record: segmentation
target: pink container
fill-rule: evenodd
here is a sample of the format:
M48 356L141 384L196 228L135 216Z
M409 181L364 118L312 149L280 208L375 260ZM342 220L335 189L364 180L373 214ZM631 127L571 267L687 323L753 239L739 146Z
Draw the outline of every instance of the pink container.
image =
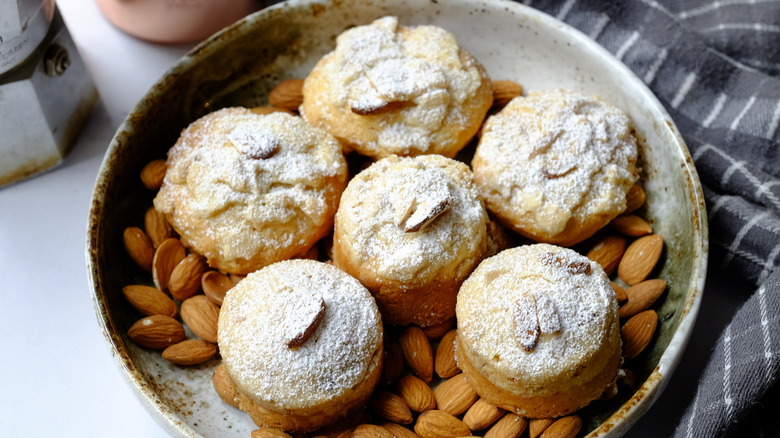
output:
M183 43L200 41L226 26L264 6L261 0L95 0L98 6L106 18L120 29L136 37L153 42L164 43Z

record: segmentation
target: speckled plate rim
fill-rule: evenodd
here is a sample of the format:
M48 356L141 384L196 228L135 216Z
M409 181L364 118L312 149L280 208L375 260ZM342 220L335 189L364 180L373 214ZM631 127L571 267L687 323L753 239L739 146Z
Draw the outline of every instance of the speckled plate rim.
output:
M185 437L203 437L180 418L178 413L167 405L166 401L142 384L146 377L133 361L129 352L120 336L120 327L112 316L105 293L99 250L100 246L99 238L102 234L101 218L106 211L105 197L117 151L122 145L118 138L135 129L135 118L148 109L151 100L147 97L161 93L168 88L171 81L197 63L200 55L216 50L228 39L222 37L253 25L274 10L284 8L286 3L303 4L320 2L303 0L276 4L248 16L225 28L198 44L180 59L157 80L119 126L107 149L97 175L89 211L87 232L86 255L88 280L92 293L92 300L99 325L112 353L127 383L155 421L171 435Z
M622 407L596 429L590 432L586 437L621 436L627 432L652 405L664 390L681 359L682 353L690 339L701 304L706 278L708 251L708 226L705 201L701 185L692 158L682 137L672 119L661 103L644 82L639 79L627 66L618 60L607 50L581 32L545 14L541 14L540 21L546 21L550 26L557 25L561 31L579 41L593 52L600 55L614 69L633 82L636 89L646 101L650 102L659 119L666 121L666 127L676 141L675 145L684 158L684 168L695 216L693 220L695 233L693 240L693 257L699 263L694 263L690 278L680 321L670 342L664 351L657 365L645 381Z
M659 120L664 120L667 129L676 141L675 146L684 158L684 170L694 212L693 256L695 261L687 287L686 299L683 305L681 319L675 332L655 368L645 381L622 407L596 429L587 434L588 438L624 435L654 403L664 390L681 359L684 350L692 334L701 304L706 278L709 245L708 241L709 235L705 201L699 178L691 156L683 138L672 119L659 100L643 81L638 78L627 66L618 60L606 49L578 30L550 16L527 7L529 15L536 14L538 19L550 26L557 26L560 30L587 47L630 81L642 98L651 105Z
M493 0L503 7L512 9L514 13L528 17L577 41L632 83L641 99L649 105L658 120L662 120L676 141L674 146L684 158L684 171L695 217L692 218L695 232L692 253L695 260L687 287L686 297L677 329L655 368L643 384L623 406L596 429L589 433L587 437L622 436L652 405L664 389L679 361L692 332L701 302L704 287L708 249L708 228L703 194L696 170L685 143L666 110L646 85L608 51L579 31L546 14L521 4L505 0ZM118 137L134 128L134 116L148 109L149 100L143 98L118 129L107 150L97 176L90 208L87 234L86 257L89 283L93 293L92 297L97 319L112 353L128 383L158 423L170 433L181 436L196 437L201 435L180 419L178 414L167 406L165 401L140 383L144 376L133 362L118 332L119 328L112 316L104 294L98 240L102 233L100 219L105 211L105 196L115 155L120 143ZM224 29L197 46L174 65L148 92L147 96L162 92L171 80L189 69L198 59L200 54L213 52L229 42L225 35L255 25L274 10L290 6L296 7L317 4L326 5L331 2L311 0L293 0L264 9Z

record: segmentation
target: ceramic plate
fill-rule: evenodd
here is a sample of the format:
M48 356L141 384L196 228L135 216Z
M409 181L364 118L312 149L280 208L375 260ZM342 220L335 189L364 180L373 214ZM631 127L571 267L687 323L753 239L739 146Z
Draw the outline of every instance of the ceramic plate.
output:
M141 168L151 160L163 158L181 130L197 118L216 109L232 105L255 106L265 104L268 90L284 78L304 78L318 59L333 48L336 36L347 28L387 15L396 15L404 25L435 24L452 32L463 46L483 63L492 78L516 80L528 91L561 87L599 96L624 110L633 120L640 143L642 182L648 198L642 214L665 239L666 246L659 275L670 284L657 309L660 319L659 330L651 346L634 367L642 383L635 393L624 392L609 402L600 401L581 411L589 436L620 436L645 412L661 392L681 356L696 317L704 281L707 247L705 210L701 190L692 161L672 120L646 86L615 58L580 32L535 10L508 1L336 0L332 2L296 1L265 9L216 34L179 61L143 98L121 126L107 151L94 191L88 234L88 265L99 322L115 358L143 404L175 436L247 436L255 427L247 415L223 403L211 387L211 374L218 360L194 367L181 367L169 364L155 351L147 351L132 344L125 334L139 316L124 299L120 290L127 284L150 284L150 274L135 268L123 249L122 232L127 226L141 226L145 210L151 205L153 193L142 187L139 177Z

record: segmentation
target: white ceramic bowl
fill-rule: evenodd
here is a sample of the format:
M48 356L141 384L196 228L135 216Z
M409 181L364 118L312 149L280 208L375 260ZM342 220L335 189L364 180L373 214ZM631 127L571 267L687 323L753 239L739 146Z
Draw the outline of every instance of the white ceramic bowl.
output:
M649 350L634 367L643 383L634 394L622 394L609 402L596 402L581 412L589 436L621 436L650 406L663 389L682 354L693 327L703 288L707 255L707 226L703 197L692 161L672 120L655 97L638 78L600 46L572 28L544 14L514 2L463 0L439 1L421 0L294 1L263 10L218 33L180 60L143 98L120 128L110 146L98 176L91 209L87 257L96 310L108 343L125 375L144 405L172 434L180 436L247 436L255 427L247 415L221 402L211 387L211 375L217 359L196 367L179 367L168 363L156 352L136 347L126 336L127 329L139 317L121 296L122 285L150 282L148 274L134 267L122 248L122 229L143 224L143 215L153 196L139 181L140 168L153 159L163 158L182 128L200 116L215 109L233 105L255 106L265 103L268 90L283 78L304 78L318 59L333 48L335 36L350 26L364 24L384 15L398 15L402 24L435 24L447 29L484 64L493 79L513 79L529 90L563 87L599 96L623 109L634 122L641 145L642 182L648 194L643 214L666 239L663 267L657 275L667 280L670 288L656 308L660 317L659 331Z

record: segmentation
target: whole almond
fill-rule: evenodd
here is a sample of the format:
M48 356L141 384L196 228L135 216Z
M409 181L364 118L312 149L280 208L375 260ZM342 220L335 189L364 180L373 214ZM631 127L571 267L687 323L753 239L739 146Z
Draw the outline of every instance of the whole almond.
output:
M355 429L355 427L351 427L344 430L337 434L332 435L336 438L351 438L352 434Z
M165 160L159 159L150 162L142 169L140 177L143 184L147 189L156 190L160 188L163 182L167 170L167 166Z
M421 328L430 340L436 340L441 338L447 333L455 327L456 321L454 317L446 320L440 323L425 327Z
M124 295L133 308L134 308L142 314L146 316L157 315L162 315L174 317L178 314L178 307L174 301L163 292L153 287L142 285L129 285L122 288Z
M313 245L313 246L309 248L306 252L297 257L297 258L301 259L318 260L319 258L319 251L317 245Z
M209 269L204 257L194 253L188 255L177 264L171 272L168 285L170 294L177 300L184 300L194 295L200 291L201 287L201 276Z
M646 194L643 188L639 185L635 184L629 191L626 196L626 208L623 214L629 214L633 212L642 206L645 202L646 198Z
M186 336L184 329L180 323L171 317L163 315L153 315L144 318L133 324L128 331L129 338L136 344L142 347L161 350L184 340Z
M514 238L512 232L495 220L488 220L486 224L487 228L487 250L486 257L494 255L513 246Z
M600 264L607 275L612 276L615 272L627 246L627 242L624 237L616 235L611 235L599 240L586 255L590 259Z
M404 357L407 363L414 374L426 383L432 382L434 363L432 348L430 342L421 329L415 326L410 326L405 329L399 339L399 344Z
M641 237L629 245L624 254L618 267L618 274L621 279L630 285L636 284L646 279L655 267L659 259L663 249L663 239L661 235L657 234L653 234Z
M667 285L667 281L660 279L649 279L636 284L628 288L625 292L627 296L627 301L619 307L618 314L621 319L629 318L637 314L642 311L649 309L654 303L663 293Z
M582 419L578 416L572 415L557 419L541 434L541 438L575 438L578 434L582 427Z
M151 271L153 262L154 248L148 236L139 227L129 227L124 230L123 236L123 240L126 251L135 264L146 271Z
M207 271L202 274L201 279L201 286L208 299L219 306L221 306L227 291L231 289L234 285L232 281L228 276L216 271Z
M480 398L467 411L463 418L463 422L473 431L481 430L490 426L500 419L504 415L506 411L497 407L481 398Z
M403 353L400 347L396 342L386 344L384 352L384 362L380 381L385 385L389 385L398 380L404 370L405 365Z
M245 275L235 274L230 273L229 276L234 285L237 284L246 277Z
M397 438L419 438L417 434L403 426L393 423L382 423L381 426L385 428Z
M311 435L315 438L347 438L351 437L351 435L355 427L343 427L338 430L331 431L329 430L325 431L319 430L317 435Z
M397 384L397 390L398 394L406 403L412 411L418 412L422 412L436 408L436 401L432 390L430 386L415 376L408 375L401 378Z
M422 438L450 438L471 435L471 431L464 423L454 416L441 410L431 410L421 413L414 425L414 432Z
M513 81L505 80L497 80L492 81L493 91L493 108L498 109L502 108L508 104L514 97L522 96L523 91L523 87L519 84Z
M397 395L386 391L376 390L369 404L371 411L378 416L389 421L401 424L411 424L413 419L410 409L404 399Z
M611 228L624 235L634 237L643 236L652 233L652 228L645 220L638 216L634 215L624 215L614 218L609 224Z
M286 109L270 106L260 106L258 107L254 107L250 109L253 113L257 114L264 115L270 114L276 112L283 112L292 115L296 114Z
M551 424L555 422L555 419L549 418L542 419L530 419L529 424L529 434L530 438L538 438Z
M456 416L461 414L467 410L476 402L479 397L467 380L466 375L462 373L442 382L433 390L436 403L438 409Z
M356 427L351 433L350 438L394 438L394 435L386 429L382 427L377 425L367 424L363 424Z
M528 424L528 420L513 413L507 413L489 429L485 435L485 438L519 438L525 430Z
M299 79L290 79L279 82L270 92L269 95L269 100L270 104L276 107L292 111L297 111L303 101L302 86L303 88L303 80Z
M628 297L624 288L618 284L614 282L611 282L612 287L615 293L615 297L620 304L628 299Z
M235 384L229 376L224 365L220 364L215 369L212 377L212 381L215 391L223 401L232 406L238 408L239 404L239 394L235 385Z
M362 409L347 417L342 417L341 421L339 421L323 428L317 430L317 434L313 436L319 438L349 438L356 427L362 424L367 424L371 422L372 418L367 409Z
M186 257L186 250L179 240L175 238L168 238L159 245L154 253L152 268L153 280L156 287L162 291L167 292L169 289L169 282L171 274L174 269L178 264L182 260Z
M658 319L656 312L652 309L639 313L628 320L621 328L621 332L623 355L625 359L632 359L639 355L649 344L656 330Z
M147 211L145 215L144 228L152 243L155 248L165 240L174 236L173 230L166 218L165 215L157 210L152 206Z
M455 360L455 340L457 336L457 330L451 330L442 338L436 350L435 363L435 372L442 378L449 378L461 372Z
M181 317L184 322L195 335L208 342L217 343L217 328L219 308L204 295L197 295L187 299L181 303Z
M207 361L215 356L217 352L217 346L209 342L195 339L189 339L167 347L162 353L163 358L177 365L196 365Z
M292 436L280 430L267 427L261 427L261 428L254 430L250 433L250 438L292 438Z

